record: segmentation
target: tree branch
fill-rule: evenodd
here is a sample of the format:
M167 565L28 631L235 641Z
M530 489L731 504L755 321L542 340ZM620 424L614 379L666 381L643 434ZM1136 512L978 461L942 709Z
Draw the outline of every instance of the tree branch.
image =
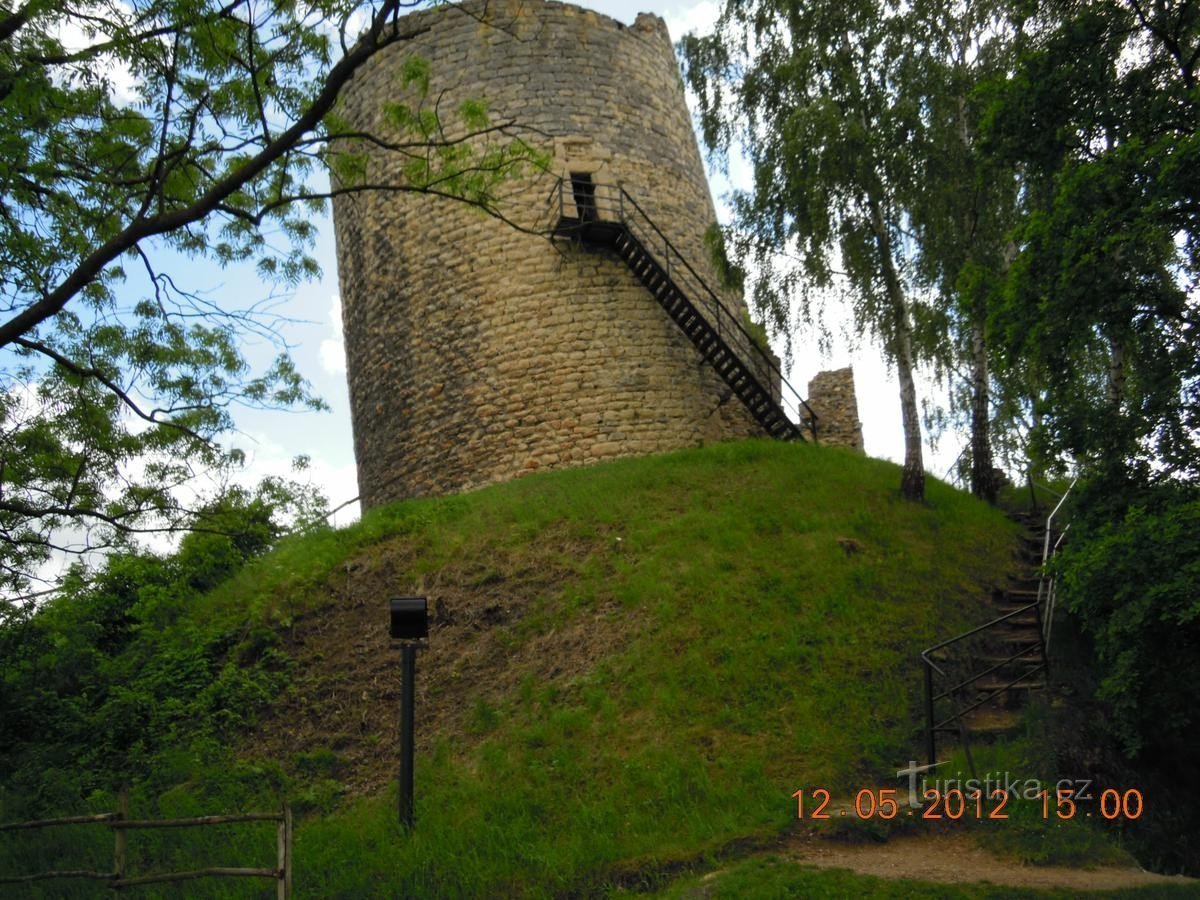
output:
M130 410L140 418L149 423L174 429L208 447L214 446L211 441L193 430L172 421L159 419L155 414L161 410L148 413L142 410L129 394L98 369L82 366L45 344L19 336L13 343L49 358L78 377L95 380L111 392Z
M0 21L0 43L7 41L30 20L34 3L31 0L13 14Z
M286 154L303 135L317 126L335 104L341 89L360 67L382 49L399 41L411 40L429 27L402 33L394 29L383 35L387 15L399 0L389 0L375 15L368 33L330 71L322 88L304 113L292 125L269 142L258 154L214 184L193 203L180 209L131 222L118 234L84 258L65 279L21 312L0 325L0 347L6 346L59 312L109 265L144 239L184 227L204 219L228 198Z

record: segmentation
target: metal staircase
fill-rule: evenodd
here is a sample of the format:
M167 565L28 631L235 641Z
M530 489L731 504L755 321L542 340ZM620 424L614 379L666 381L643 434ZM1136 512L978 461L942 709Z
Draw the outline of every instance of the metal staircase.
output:
M1029 529L1021 539L1021 556L1026 572L1013 586L995 591L993 602L997 618L924 650L920 655L924 678L926 771L938 766L938 735L956 736L974 776L974 764L970 751L972 737L1005 732L1019 724L1019 712L1030 692L1044 689L1048 672L1050 631L1053 620L1056 586L1049 564L1059 548L1068 529L1056 530L1055 520L1072 488L1068 488L1044 523L1036 513L1010 516Z
M817 416L782 375L777 358L759 344L624 188L596 185L576 175L571 181L559 178L550 196L553 238L569 240L589 250L612 253L622 260L652 295L770 436L787 441L817 438Z

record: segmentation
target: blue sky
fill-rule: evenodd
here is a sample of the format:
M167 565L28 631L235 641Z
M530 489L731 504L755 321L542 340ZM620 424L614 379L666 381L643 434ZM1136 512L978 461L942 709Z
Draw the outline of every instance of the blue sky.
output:
M245 410L238 415L239 433L232 442L247 452L246 480L252 481L266 474L288 474L293 457L302 454L312 458L311 476L325 491L334 507L357 495L348 395L345 377L332 225L327 216L320 223L316 254L324 274L320 280L298 286L283 307L292 321L281 330L300 369L332 408L328 413L292 413ZM800 336L795 343L796 366L787 376L801 390L818 370L854 364L867 453L897 461L903 456L897 389L876 347L869 344L854 350L835 328L832 355L822 358L812 337ZM641 11L655 12L665 18L674 40L690 30L706 30L717 14L718 5L710 0L695 3L643 0L579 3L630 24ZM198 270L194 273L217 295L242 300L268 292L249 270ZM958 451L946 437L937 455L927 454L926 467L941 476ZM728 178L710 175L720 217L725 218L723 196L730 188ZM266 363L277 349L264 344L249 349L252 361ZM356 505L342 512L334 521L342 525L358 515ZM738 181L738 163L732 162L731 177ZM838 311L833 310L831 320L839 321Z

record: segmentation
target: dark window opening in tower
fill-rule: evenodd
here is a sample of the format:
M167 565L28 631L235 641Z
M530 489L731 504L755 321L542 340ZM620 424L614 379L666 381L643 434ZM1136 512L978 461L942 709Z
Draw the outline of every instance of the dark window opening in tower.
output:
M571 172L570 176L573 194L580 222L591 222L598 220L598 213L596 203L596 186L593 181L590 173Z

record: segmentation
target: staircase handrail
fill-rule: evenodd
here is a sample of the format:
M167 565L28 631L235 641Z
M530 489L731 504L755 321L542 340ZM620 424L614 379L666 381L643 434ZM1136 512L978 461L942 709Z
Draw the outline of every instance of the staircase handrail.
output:
M781 366L759 344L740 321L730 311L682 253L678 251L669 239L623 186L619 186L623 214L626 200L662 241L665 248L678 259L715 310L720 323L722 315L744 339L747 347L758 356L768 372L779 379L781 399L784 392L790 393L791 397L786 400L802 426L807 422L814 439L817 437L817 416L807 402L783 375ZM622 214L622 221L627 227L631 225L628 216Z
M936 665L930 657L932 653L950 646L960 641L993 628L1011 618L1016 617L1037 607L1039 602L1034 601L1028 604L997 617L983 624L927 648L921 652L920 656L940 674L946 675L946 672Z
M1048 651L1056 599L1057 578L1049 569L1049 563L1057 553L1070 528L1070 523L1065 527L1051 545L1053 521L1062 508L1078 480L1076 475L1046 520L1041 568L1038 590L1038 601L1040 605L1044 601L1045 612L1042 616L1043 642Z
M1035 600L925 649L920 654L924 675L924 696L927 761L930 766L936 764L936 733L954 722L963 742L970 766L974 768L969 749L969 730L964 720L966 714L985 705L1040 671L1048 671L1048 661L1043 633L1040 601ZM971 675L939 693L935 693L935 676L948 679L950 674L932 659L932 655L959 642L996 628L1031 611L1038 617L1038 641L1023 647L1003 661ZM1040 662L1023 672L1008 684L995 690L964 708L959 708L956 697L959 692L974 685L1006 664L1020 659L1039 650ZM943 699L950 700L951 714L938 722L934 704Z
M1040 671L1047 671L1051 629L1056 597L1056 580L1048 566L1060 547L1069 529L1069 525L1055 537L1053 533L1054 522L1079 479L1076 475L1046 519L1037 597L1034 601L924 649L920 654L924 675L924 695L928 764L936 763L936 733L954 721L965 742L969 733L962 716L1002 695L1004 691ZM967 678L939 693L935 693L935 677L948 678L950 674L932 658L933 654L1030 612L1036 613L1038 639L1005 660ZM967 708L961 710L954 699L957 692L969 687L1006 664L1020 659L1034 651L1040 651L1041 662L1024 672L1013 682L978 699ZM952 714L940 722L935 719L935 702L948 698L952 708Z

